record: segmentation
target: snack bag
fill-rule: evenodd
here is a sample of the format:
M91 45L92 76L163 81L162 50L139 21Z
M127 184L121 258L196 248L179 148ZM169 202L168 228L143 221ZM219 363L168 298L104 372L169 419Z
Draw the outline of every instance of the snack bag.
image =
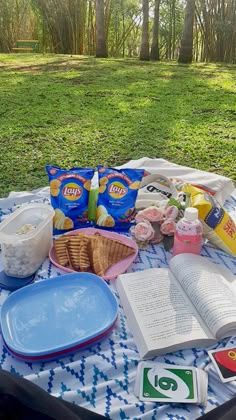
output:
M216 246L228 253L236 257L236 226L234 222L225 209L209 194L189 184L187 184L183 187L183 191L189 194L189 206L197 208L199 213L199 218L203 225L203 233L206 238Z
M122 169L106 168L100 165L98 166L99 186L99 191L96 215L96 226L116 230L128 230L134 222L135 214L135 204L139 188L144 172L142 169L128 169L126 168Z
M53 234L59 234L77 228L89 226L88 215L88 209L89 195L91 180L94 174L94 169L90 168L72 168L67 170L54 166L47 165L46 170L48 174L50 189L51 203L55 211L55 215L53 221Z

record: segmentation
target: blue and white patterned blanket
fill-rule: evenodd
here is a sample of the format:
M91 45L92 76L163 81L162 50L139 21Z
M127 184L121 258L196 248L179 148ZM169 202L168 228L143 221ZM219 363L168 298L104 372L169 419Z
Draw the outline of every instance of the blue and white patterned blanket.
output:
M209 375L208 398L206 407L187 404L167 404L145 403L141 402L134 396L133 391L139 355L131 333L127 325L126 319L113 280L109 284L119 303L119 313L118 320L112 332L105 338L86 349L77 352L70 356L45 363L28 363L20 361L10 355L3 345L2 337L0 334L0 368L24 377L38 385L53 395L82 406L113 419L133 419L162 420L166 419L181 420L193 420L221 404L236 394L236 383L221 384L209 359L206 349L191 349L168 354L156 358L153 360L166 363L200 367L208 371ZM137 260L133 264L129 271L141 270L153 267L166 267L171 254L165 251L162 245L153 245L145 250L140 250ZM41 195L13 195L9 202L0 200L0 222L16 208L14 201L18 203L34 201L47 201L48 190L41 191ZM227 267L236 275L236 259L209 245L203 247L202 254L215 262ZM64 274L64 273L52 265L47 258L38 271L36 280L40 281ZM225 206L236 220L236 198L232 197L227 201ZM236 336L228 340L223 340L213 347L236 346ZM8 292L0 289L0 305L7 298Z

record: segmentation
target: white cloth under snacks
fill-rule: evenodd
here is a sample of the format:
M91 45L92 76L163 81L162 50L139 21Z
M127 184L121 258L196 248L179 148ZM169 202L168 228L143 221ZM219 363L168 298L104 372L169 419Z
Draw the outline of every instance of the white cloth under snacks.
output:
M146 157L136 160L132 160L120 167L143 168L148 172L152 174L155 173L163 175L169 178L180 179L187 183L192 183L203 187L207 187L208 190L214 192L215 196L220 204L224 204L225 201L234 190L235 188L234 184L232 180L226 177L212 173L184 166L178 165L169 161L159 158L153 159Z
M109 285L119 303L119 312L118 319L112 332L105 338L86 349L76 352L70 356L59 358L51 362L37 363L29 363L20 361L8 353L4 346L2 337L0 334L0 368L24 377L38 385L53 395L82 406L104 415L113 420L129 419L156 420L194 420L227 400L236 393L236 387L235 382L223 384L216 380L215 373L207 353L206 349L194 348L164 355L154 358L157 362L199 367L209 372L209 382L207 403L206 407L187 404L164 404L149 402L141 402L135 397L133 392L137 369L137 365L140 359L132 334L127 325L126 318L116 290L114 281L109 281ZM140 250L137 259L131 266L129 272L157 267L167 267L171 252L165 252L163 245L150 245L146 250ZM45 188L31 193L12 193L9 198L0 200L0 221L6 217L20 204L35 201L44 202L49 200L49 189ZM215 247L209 245L203 247L201 255L208 257L212 261L228 268L236 275L236 259ZM36 277L36 281L40 281L64 274L62 270L55 267L46 259L38 271ZM225 207L236 221L236 194L228 198L225 203ZM145 169L149 171L156 171L156 162L161 161L144 158ZM220 348L226 345L236 346L236 338L219 341L215 348ZM0 289L0 306L10 293ZM185 171L170 175L183 178ZM168 162L161 160L167 171ZM228 192L232 189L232 184L229 179ZM130 166L133 162L129 162L126 166ZM216 185L211 181L212 188ZM161 169L158 165L158 174ZM163 174L169 176L170 172ZM186 168L186 174L190 170Z

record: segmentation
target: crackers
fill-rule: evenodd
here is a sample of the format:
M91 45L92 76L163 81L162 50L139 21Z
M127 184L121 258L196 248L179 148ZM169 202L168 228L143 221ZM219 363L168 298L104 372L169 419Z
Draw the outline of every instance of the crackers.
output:
M69 262L68 252L67 245L68 239L67 237L63 235L55 240L54 243L55 250L58 261L60 265L65 266L70 265Z
M126 245L119 241L111 239L105 236L102 236L98 233L92 235L88 235L81 233L74 235L63 235L54 240L54 246L57 259L60 265L71 268L76 271L91 272L103 277L110 266L135 253L135 249Z

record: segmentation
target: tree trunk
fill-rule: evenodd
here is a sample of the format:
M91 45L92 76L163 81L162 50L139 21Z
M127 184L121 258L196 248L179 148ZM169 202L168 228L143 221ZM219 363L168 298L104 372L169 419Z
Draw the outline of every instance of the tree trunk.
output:
M104 0L96 0L96 57L100 57L105 58L108 56L107 51L105 35L105 28L104 7Z
M121 4L122 10L122 55L124 59L125 56L125 16L124 5L124 1L122 0Z
M92 0L89 0L88 7L87 29L87 53L90 55L94 55L95 53L95 45L94 22L94 8L92 2Z
M171 58L174 60L175 59L175 55L176 39L176 0L173 0L172 3L172 14L173 26L172 43L172 54Z
M85 40L85 33L86 29L85 29L87 17L87 0L80 0L79 5L80 3L79 10L80 10L79 14L78 33L78 47L77 45L78 50L78 54L82 55L84 54Z
M159 47L159 13L161 0L155 0L154 16L153 33L152 43L150 56L151 60L160 60Z
M172 17L173 19L172 10L172 2L170 2L169 5L169 25L168 42L168 48L167 46L168 54L168 59L171 59L172 51L172 34L173 24Z
M142 30L142 36L140 54L140 60L144 60L148 61L149 59L149 0L142 0L143 19Z
M187 3L185 11L184 28L181 43L180 52L178 62L181 63L190 63L192 62L193 50L193 27L195 11L195 0L187 0Z
M225 5L224 0L218 0L218 10L216 24L217 22L216 31L216 59L221 62L224 61L225 48L224 47L225 27Z

